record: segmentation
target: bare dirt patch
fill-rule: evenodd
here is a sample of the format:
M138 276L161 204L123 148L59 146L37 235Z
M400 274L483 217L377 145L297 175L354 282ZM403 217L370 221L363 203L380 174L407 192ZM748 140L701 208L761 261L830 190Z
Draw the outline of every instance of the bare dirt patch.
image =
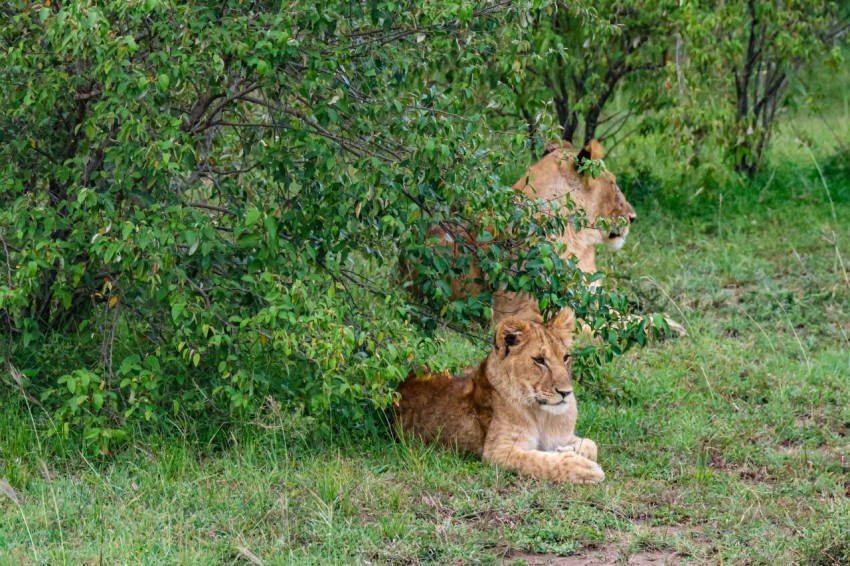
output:
M693 563L671 551L648 551L638 552L628 556L623 548L615 544L610 544L592 550L584 551L574 556L562 557L550 555L516 554L505 560L505 564L523 562L529 566L623 566L649 566L676 565Z

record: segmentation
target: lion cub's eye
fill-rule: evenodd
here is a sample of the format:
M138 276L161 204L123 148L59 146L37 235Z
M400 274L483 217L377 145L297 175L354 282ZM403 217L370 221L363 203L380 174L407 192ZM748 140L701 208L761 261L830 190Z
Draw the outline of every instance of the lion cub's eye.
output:
M540 356L541 357L532 357L533 361L539 365L544 366L546 365L546 361L544 357Z

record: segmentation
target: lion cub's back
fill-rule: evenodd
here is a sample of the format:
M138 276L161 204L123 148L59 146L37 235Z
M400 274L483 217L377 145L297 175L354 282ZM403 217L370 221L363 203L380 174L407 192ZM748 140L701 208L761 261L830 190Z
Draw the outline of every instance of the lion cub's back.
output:
M472 395L472 378L468 375L453 378L438 374L427 374L419 377L413 371L398 388L401 398L396 412L404 433L415 436L426 442L435 442L452 447L456 447L462 451L482 455L487 423L482 423L481 416L474 406Z

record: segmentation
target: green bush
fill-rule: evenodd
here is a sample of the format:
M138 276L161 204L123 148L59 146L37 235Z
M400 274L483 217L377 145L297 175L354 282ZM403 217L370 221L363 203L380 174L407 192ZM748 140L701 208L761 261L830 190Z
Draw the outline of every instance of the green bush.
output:
M331 2L282 8L271 2L180 3L163 0L49 3L6 2L0 9L0 315L15 386L53 412L56 432L81 435L87 446L104 452L134 424L181 415L249 414L268 395L314 414L340 414L347 426L365 426L371 408L386 406L411 365L429 363L440 342L424 330L447 323L480 334L469 322L487 317L488 294L449 304L444 285L476 255L491 283L537 294L549 311L570 303L582 314L612 316L628 307L621 296L588 293L580 273L546 240L569 220L563 214L533 220L542 203L521 201L496 174L504 163L526 156L524 125L498 140L497 153L470 89L494 57L513 57L527 40L529 11L539 6L456 2L425 2L414 11L393 2ZM498 227L499 245L473 249L447 261L426 239L427 228L437 221L463 225L485 240L488 226ZM397 257L418 258L427 288L424 304L397 285ZM602 357L619 353L635 341L626 332L610 330ZM454 88L450 95L432 85L451 62ZM629 330L640 336L647 323Z

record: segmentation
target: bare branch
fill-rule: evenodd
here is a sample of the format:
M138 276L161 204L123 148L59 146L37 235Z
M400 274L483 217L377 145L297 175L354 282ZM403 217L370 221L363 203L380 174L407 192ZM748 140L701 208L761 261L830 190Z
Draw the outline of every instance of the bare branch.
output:
M190 207L218 212L229 215L236 216L234 212L226 208L206 203L194 202L189 202L185 205Z

